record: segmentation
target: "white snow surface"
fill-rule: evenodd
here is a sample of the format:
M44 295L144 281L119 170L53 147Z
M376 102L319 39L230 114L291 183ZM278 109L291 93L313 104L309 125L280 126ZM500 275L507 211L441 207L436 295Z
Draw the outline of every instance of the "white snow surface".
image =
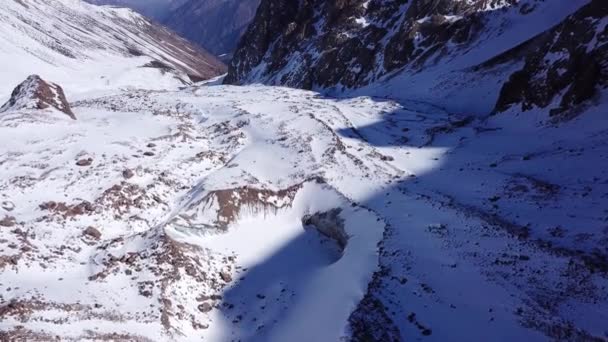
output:
M411 90L396 96L407 80L398 78L366 90L388 98L365 97L365 88L337 99L310 91L255 85L239 87L220 85L221 78L186 87L174 75L141 66L152 58L125 56L123 43L76 34L90 28L53 29L54 21L40 21L49 2L41 0L0 1L0 61L3 65L0 99L32 72L64 87L77 121L53 110L12 109L0 114L0 339L46 341L59 336L62 340L213 341L333 341L359 339L362 333L381 334L379 339L438 341L524 341L608 339L608 300L608 122L605 90L572 120L555 122L540 108L521 113L514 108L498 115L480 117L490 102L480 89L497 80L490 75L465 80L460 73L430 68L424 75L411 78ZM58 0L68 12L104 17L134 19L132 11L87 5L75 0ZM68 38L74 58L58 52L53 35L71 31ZM433 75L449 75L448 92L425 94L423 85L442 83ZM326 228L309 223L316 217L329 217ZM481 49L474 46L469 54L484 59ZM428 102L443 93L445 102ZM35 10L23 12L23 2ZM459 92L478 96L453 97ZM61 28L72 27L64 19Z
M85 92L123 88L164 89L175 89L190 82L186 73L196 74L191 66L175 57L177 52L185 56L196 54L182 46L176 46L177 41L171 42L158 41L152 34L150 28L153 23L129 9L95 6L79 0L9 0L0 2L0 58L2 82L0 86L0 101L5 101L13 88L29 75L37 74L62 86L69 98ZM158 60L181 71L165 72L156 68L142 67L153 60Z
M450 125L462 119L422 103L402 103L366 97L336 100L312 92L267 86L223 86L210 83L177 91L118 90L72 102L77 122L52 111L10 111L0 116L0 216L6 226L0 229L1 303L19 303L32 310L21 315L10 309L0 321L0 330L16 333L16 326L35 337L54 336L76 339L118 338L159 340L336 341L354 333L349 317L366 294L379 299L401 338L433 340L545 340L550 331L575 327L582 336L604 337L608 308L602 259L607 238L605 204L608 191L607 157L608 122L602 112L605 102L567 123L552 124L542 112L520 116L511 112L486 120ZM224 229L213 225L222 202L205 206L203 198L214 191L246 187L277 194L260 196L276 207L244 207ZM338 208L348 240L343 252L333 239L301 223L305 216ZM93 208L70 213L40 205L51 201L71 207L87 201ZM99 241L82 233L90 225L101 233ZM300 184L291 200L279 192ZM195 249L178 246L175 254L165 242L185 243ZM78 166L76 161L92 158L91 166ZM370 318L378 313L359 308ZM131 179L123 175L126 169L133 171ZM168 252L167 262L156 256ZM234 192L237 203L246 199Z

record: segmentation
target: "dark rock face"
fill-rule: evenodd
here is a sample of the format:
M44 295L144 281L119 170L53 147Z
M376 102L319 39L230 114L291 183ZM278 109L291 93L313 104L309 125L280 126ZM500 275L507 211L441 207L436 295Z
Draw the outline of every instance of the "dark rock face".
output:
M0 108L0 112L12 110L35 109L42 109L53 108L64 113L76 121L76 117L72 111L63 91L59 85L45 81L36 75L32 75L14 89L8 102Z
M513 74L503 87L495 110L500 113L515 105L521 105L521 110L525 111L535 107L546 108L550 106L550 115L564 117L575 115L572 111L578 105L593 98L599 90L608 87L608 20L608 2L601 0L594 0L552 29L544 33L524 45L534 47L526 57L524 67Z
M259 82L284 85L301 88L324 88L342 85L348 88L353 88L368 84L393 71L408 66L414 69L420 69L427 63L437 63L451 52L467 46L484 26L484 15L500 8L508 8L517 2L512 0L486 0L470 1L448 0L342 0L338 1L318 0L305 0L297 2L286 0L263 0L253 22L241 41L230 66L225 82L232 84Z
M255 19L242 39L229 67L226 84L260 83L326 91L354 89L390 81L394 77L418 76L429 70L442 70L443 74L431 74L429 81L438 88L453 86L458 82L444 85L441 77L450 72L465 73L472 79L491 76L497 84L505 84L489 94L499 99L486 112L502 112L519 103L523 111L534 107L547 108L553 103L559 103L546 111L553 116L563 117L573 114L578 105L590 100L607 85L607 1L595 0L571 5L567 11L552 11L564 6L553 2L519 0L301 0L262 0ZM521 32L522 39L503 38L505 30L512 36L519 33L508 28L515 24L521 31L534 26L533 33ZM524 68L510 75L518 62L524 63ZM539 18L550 20L545 26L535 24ZM479 53L487 45L492 53Z
M173 11L165 18L161 22L189 40L198 44L217 56L229 55L235 50L239 40L254 17L260 0L189 0Z

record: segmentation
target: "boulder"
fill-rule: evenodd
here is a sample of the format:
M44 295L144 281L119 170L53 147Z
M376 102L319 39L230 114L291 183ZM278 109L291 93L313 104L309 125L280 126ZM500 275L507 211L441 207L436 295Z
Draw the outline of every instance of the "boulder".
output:
M4 218L0 220L0 227L12 227L16 225L16 221L15 217L9 216L5 216Z
M224 282L229 283L232 281L232 276L226 271L221 271L220 273L220 277Z
M129 179L133 177L134 176L134 172L130 169L126 169L124 170L123 170L122 174L125 179Z
M90 158L86 158L78 160L76 163L77 166L90 166L92 164L93 160L93 159L89 157Z
M102 236L100 231L94 227L90 226L83 231L83 235L87 237L89 237L95 240L99 240L101 237Z

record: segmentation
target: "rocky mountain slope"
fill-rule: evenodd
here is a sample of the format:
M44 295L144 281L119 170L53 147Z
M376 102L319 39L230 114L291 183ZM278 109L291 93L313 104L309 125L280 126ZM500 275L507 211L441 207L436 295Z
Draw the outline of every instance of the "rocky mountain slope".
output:
M488 64L499 63L499 59L509 58L514 55L524 57L523 67L511 75L501 90L495 111L505 111L513 104L521 104L521 110L525 111L535 107L547 108L552 116L570 116L581 111L580 105L599 97L601 92L608 87L608 2L595 0L582 7L558 25L527 42L500 56Z
M525 102L524 109L534 105L546 107L570 84L579 84L570 90L563 102L578 103L593 96L599 88L605 88L606 2L602 0L561 2L528 0L514 1L501 0L381 1L363 1L335 2L318 0L295 3L290 1L267 0L262 2L258 15L243 39L230 66L226 82L232 84L262 83L328 91L338 94L364 88L356 93L406 99L421 99L441 105L450 110L487 114L494 110L505 110L509 104ZM479 91L481 83L484 100L471 95ZM544 80L524 79L533 75ZM525 87L525 95L518 93L520 87ZM532 89L541 94L533 96ZM574 80L573 75L584 79Z
M38 74L44 78L61 84L69 94L76 84L81 92L84 87L90 89L115 88L126 79L132 86L134 77L140 79L137 85L145 87L148 79L161 77L166 80L165 86L186 84L192 81L210 78L221 74L224 70L223 64L210 54L195 46L166 29L153 23L131 10L90 5L78 0L12 0L0 2L0 40L2 47L0 62L5 66L1 91L9 94L11 89L31 74ZM82 84L81 79L88 79L88 84Z
M241 37L254 17L260 0L190 0L169 15L162 23L179 33L184 37L204 47L224 60L229 61Z

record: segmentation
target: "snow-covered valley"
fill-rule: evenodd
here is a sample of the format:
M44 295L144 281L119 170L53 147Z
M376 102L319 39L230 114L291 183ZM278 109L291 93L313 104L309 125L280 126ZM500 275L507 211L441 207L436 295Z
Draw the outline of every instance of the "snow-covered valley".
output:
M1 244L0 327L5 336L41 340L60 335L62 339L224 340L333 340L370 333L383 340L423 337L427 340L544 340L548 337L606 338L605 323L608 315L606 244L608 238L606 200L608 193L608 121L599 108L566 123L553 124L541 116L526 121L506 113L482 120L457 116L421 103L402 103L366 97L332 99L308 91L262 86L224 86L211 83L173 91L120 91L71 103L78 121L52 110L10 111L0 115Z
M607 341L608 337L608 68L608 5L600 0L574 1L565 6L548 1L443 0L438 2L389 0L335 2L320 0L263 0L225 76L225 66L208 53L131 10L90 5L79 0L11 0L0 2L0 215L0 341L408 341ZM316 91L286 88L280 85L310 88Z

